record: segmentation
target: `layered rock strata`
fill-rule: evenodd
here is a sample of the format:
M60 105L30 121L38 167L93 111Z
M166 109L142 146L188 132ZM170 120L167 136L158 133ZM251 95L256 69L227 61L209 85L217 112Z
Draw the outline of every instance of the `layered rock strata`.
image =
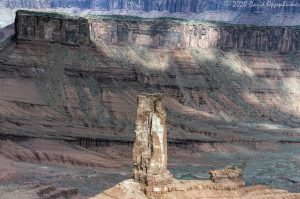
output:
M143 184L145 187L145 191L148 197L153 198L159 198L161 194L167 191L166 185L172 183L172 177L167 168L167 138L166 117L166 113L163 106L163 96L160 94L144 94L138 96L138 104L136 124L136 138L133 149L133 179L138 182Z
M237 25L190 22L184 20L156 19L145 19L125 16L121 17L114 16L108 17L92 17L89 19L68 17L63 15L47 13L43 13L23 11L18 11L16 19L16 33L19 41L28 41L51 42L72 45L78 45L97 46L105 44L122 45L130 45L143 46L155 48L178 48L182 49L191 48L210 48L215 47L223 49L236 49L242 51L248 50L261 51L276 51L281 52L296 51L300 50L300 29L296 27L260 27Z
M144 199L153 198L157 199L190 198L199 198L208 199L212 198L235 199L244 199L257 198L261 199L270 198L285 198L296 199L300 197L300 194L289 193L285 191L272 189L265 186L260 186L244 187L244 183L242 174L242 170L232 166L227 167L223 170L210 171L211 181L191 181L177 180L172 178L167 169L167 149L166 114L163 107L162 95L158 94L150 95L148 94L138 95L138 106L136 124L136 138L133 149L133 161L134 165L133 172L133 180L126 180L96 196L91 199L103 199L120 198L124 199L135 198Z
M134 123L136 116L136 96L142 92L162 92L165 96L168 119L168 137L175 149L170 153L176 153L177 148L193 149L197 165L210 156L198 158L198 151L227 154L231 153L230 162L241 162L241 157L247 162L246 169L252 173L246 177L246 183L262 182L271 185L278 183L280 188L298 191L297 182L294 178L298 166L294 159L298 155L296 150L299 143L300 106L299 102L300 88L299 53L278 54L273 52L249 52L223 51L219 49L203 49L197 48L187 49L147 48L119 43L105 46L112 54L106 55L103 47L94 48L83 45L75 47L59 43L19 39L0 53L1 90L0 95L0 128L2 137L31 137L74 140L83 147L91 148L102 144L107 145L117 142L124 144L134 142ZM190 153L185 153L183 159L177 158L180 165L191 158ZM266 150L272 151L268 157L268 163L265 163ZM248 158L245 154L261 154ZM264 167L253 171L263 163ZM236 156L235 152L240 152L242 156ZM121 22L111 20L112 24ZM268 168L281 168L275 170Z
M15 23L16 29L16 35L19 41L22 40L32 41L47 42L55 43L56 42L67 45L90 45L90 39L89 24L87 19L81 18L74 18L54 13L45 13L35 12L33 13L25 11L18 11Z

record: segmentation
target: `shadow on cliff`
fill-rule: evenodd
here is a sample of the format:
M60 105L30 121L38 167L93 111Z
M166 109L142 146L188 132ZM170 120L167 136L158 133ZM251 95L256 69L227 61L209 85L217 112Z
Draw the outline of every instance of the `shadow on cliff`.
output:
M186 111L181 112L177 110L178 117L182 113L190 119L193 112L201 114L204 121L203 113L206 112L206 119L214 121L232 122L234 123L245 122L262 123L262 122L286 125L293 127L298 127L299 125L297 105L294 101L298 95L289 91L289 86L285 80L289 76L294 77L298 75L297 64L292 64L285 59L292 54L296 60L299 54L292 52L286 54L282 54L262 52L245 52L231 51L219 49L204 49L190 48L186 49L166 48L154 49L156 48L138 47L133 45L125 46L127 47L110 45L103 48L97 44L103 55L117 63L124 69L133 71L135 76L133 81L145 92L160 92L177 101L177 107L173 108L167 105L170 114L174 115L173 113L178 106L182 106ZM119 79L113 79L120 84L124 84ZM296 88L300 87L299 83L292 85ZM281 60L276 60L278 56ZM285 73L289 70L290 74ZM250 57L250 61L246 59ZM289 108L292 104L293 108Z

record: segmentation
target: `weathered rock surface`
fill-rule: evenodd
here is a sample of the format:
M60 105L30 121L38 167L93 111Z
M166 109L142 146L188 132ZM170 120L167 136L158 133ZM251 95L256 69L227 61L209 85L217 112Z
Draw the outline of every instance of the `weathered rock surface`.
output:
M59 42L46 42L20 39L0 52L0 125L1 137L48 138L67 141L88 148L107 146L113 143L117 145L132 145L134 138L134 126L137 106L136 97L142 92L162 92L165 96L166 111L169 115L167 123L169 146L174 148L168 152L173 153L178 165L187 160L193 159L193 165L212 170L216 163L221 168L232 161L244 164L248 172L245 176L246 182L253 184L262 182L268 185L299 192L299 181L295 173L298 173L299 163L298 159L300 115L299 52L293 51L284 54L275 52L254 51L240 52L210 48L170 48L166 47L154 48L146 48L141 45L126 45L101 42L94 46L80 45L63 45ZM192 169L183 167L179 177L189 173ZM209 166L202 165L202 159L211 160ZM208 152L208 156L202 156L199 152ZM114 153L123 152L121 148L117 148ZM125 154L132 154L130 148ZM263 152L269 151L267 158ZM210 158L216 157L217 163ZM271 180L268 173L272 173ZM12 171L8 176L14 175ZM130 166L132 161L128 160Z
M272 189L266 186L257 185L249 187L241 188L237 188L231 185L221 184L216 184L212 182L208 181L177 181L170 185L169 186L169 191L164 194L161 198L164 199L184 198L188 199L192 198L211 199L215 198L230 199L253 199L251 198L262 199L270 198L279 199L285 198L292 199L298 199L300 195L296 193L289 193L283 190ZM140 185L132 180L128 180L122 182L114 187L105 191L102 193L90 199L125 199L134 198L147 199L147 198L140 189Z
M133 169L133 180L127 180L120 183L116 186L105 191L91 199L125 198L153 198L157 199L176 198L222 198L227 199L237 198L241 199L256 198L300 198L300 193L294 194L283 191L271 189L263 186L256 186L244 188L244 183L242 175L242 170L235 167L227 167L223 170L210 171L211 181L181 181L173 179L169 175L165 175L167 164L165 160L167 154L160 155L167 149L165 123L160 121L155 124L155 115L158 114L157 118L161 118L163 122L167 118L163 108L161 95L151 95L140 95L138 98L138 110L136 124L136 138L134 146L133 155L134 168ZM152 138L158 135L160 142ZM160 132L157 127L161 128Z
M81 18L77 18L73 19L69 17L65 17L59 14L43 13L39 13L37 12L33 15L29 15L30 12L22 11L17 11L16 24L16 37L20 40L25 40L47 42L58 42L62 44L75 45L90 45L89 30L89 25L86 19Z
M138 96L138 106L136 124L136 137L133 150L133 179L145 186L145 191L148 197L157 198L163 193L167 191L166 185L172 183L172 177L167 168L167 140L166 113L163 104L163 96L160 94L144 94Z
M70 45L87 45L89 46L106 44L121 45L133 45L160 48L211 48L215 47L223 49L236 49L242 51L246 50L286 52L300 50L300 29L296 27L274 27L233 25L205 24L198 22L179 21L166 19L153 19L143 20L140 18L114 17L114 16L101 19L95 19L73 18L57 14L22 11L18 11L16 19L17 39L20 40L46 42L53 42Z
M243 175L242 170L236 167L230 167L228 166L224 168L226 169L220 170L209 171L210 177L210 179L215 183L223 183L232 182L236 184L241 187L244 185Z
M233 133L222 134L224 128L214 127L202 124L206 121L213 122L233 122L237 120L245 122L253 121L258 122L273 122L297 127L299 123L298 119L299 111L298 99L299 53L291 51L287 54L282 54L254 51L235 53L208 48L204 50L197 48L178 49L165 47L148 49L138 45L122 46L122 42L115 42L115 46L108 42L96 42L95 46L83 45L61 45L66 43L65 37L59 37L48 41L37 34L27 35L31 31L17 29L18 35L17 43L0 52L1 76L1 128L3 132L8 133L18 132L18 134L36 136L37 128L40 136L47 136L50 132L59 137L65 137L64 131L69 128L68 135L77 137L79 143L85 146L96 146L99 137L111 140L113 136L120 140L133 140L133 126L136 114L133 110L137 107L135 99L139 91L151 90L161 92L166 95L167 111L172 113L169 122L173 128L169 128L170 138L188 143L194 140L238 142L242 140L250 146L257 145L257 141L265 140L269 141L268 136L274 134L276 140L284 140L298 137L298 133L293 130L268 130L267 126L257 124L253 126L243 126L244 136ZM17 21L25 21L18 23L17 27L26 27L36 33L44 30L38 26L30 25L29 21L44 20L43 16L32 14L27 15L21 12ZM264 136L253 134L253 128L265 132ZM187 132L193 134L193 140L183 134ZM59 33L65 34L67 29L62 29ZM57 19L49 17L49 21ZM236 130L230 127L230 132ZM63 19L58 19L64 24ZM54 31L53 36L58 32Z
M151 20L143 22L117 22L103 21L99 22L95 21L91 22L92 40L99 42L103 41L110 44L128 45L133 44L140 46L156 47L191 48L209 48L216 47L224 49L250 50L259 51L277 51L282 52L295 51L300 49L300 44L298 41L300 37L300 30L295 27L258 27L238 25L198 24L190 24L182 22L170 21L166 19Z
M125 181L95 197L92 199L121 198L155 198L159 199L166 198L228 198L232 199L233 198L245 199L254 197L257 198L280 198L284 197L291 198L296 198L300 197L300 194L291 194L285 191L273 190L263 186L249 187L244 189L244 183L242 174L242 170L235 167L227 167L223 170L210 171L211 179L213 181L180 181L173 179L166 183L158 181L153 190L146 189L146 195L143 194L144 186L148 186L152 189L154 185L145 183L145 179L154 177L152 172L151 163L153 161L158 162L156 152L164 150L163 151L167 149L166 141L158 143L150 136L158 133L157 129L152 127L153 125L153 116L151 119L151 115L155 115L156 112L161 113L163 120L166 120L166 115L163 108L161 96L153 95L141 95L138 99L138 111L136 123L136 139L133 152L134 172L133 178L135 182L131 180ZM166 170L166 162L160 160L159 169L155 168L158 171ZM162 129L160 133L166 138L165 122L161 122L159 125ZM157 188L159 185L163 185L163 191L161 191L161 187ZM146 178L140 178L142 172ZM162 173L160 180L165 177ZM149 150L154 146L154 150L150 151ZM146 165L146 169L142 167ZM168 177L164 179L168 181ZM258 187L260 187L257 192Z
M0 140L0 154L9 160L18 161L32 162L39 163L48 163L58 165L68 165L88 167L94 167L109 168L113 166L117 168L122 166L122 164L103 156L82 151L78 148L73 148L66 143L59 143L55 141L47 140L31 139L33 140L24 141L17 143L7 140ZM47 146L46 148L43 146Z

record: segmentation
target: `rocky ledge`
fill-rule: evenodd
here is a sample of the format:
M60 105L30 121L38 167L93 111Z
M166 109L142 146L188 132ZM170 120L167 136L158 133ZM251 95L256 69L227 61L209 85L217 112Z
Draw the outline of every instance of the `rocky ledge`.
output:
M300 52L290 52L286 54L279 54L275 52L246 52L226 51L218 49L182 48L171 49L166 46L161 48L144 48L138 43L131 45L122 42L100 46L105 40L99 37L98 47L85 46L91 44L73 46L59 41L46 41L27 37L19 39L0 52L1 91L0 96L0 131L3 138L31 138L64 140L92 150L98 146L122 145L122 148L116 147L130 161L129 152L124 152L123 147L130 150L134 139L134 123L136 116L136 96L142 92L162 92L165 96L165 102L168 119L167 123L168 133L170 162L181 169L177 172L171 171L175 177L185 179L198 179L199 173L206 173L210 170L222 168L227 164L233 163L244 169L246 184L261 183L299 193L299 178L295 177L299 170L299 161L295 161L295 157L299 157L300 127L300 85L298 80L300 76ZM18 152L15 157L21 154L21 160L39 161L31 148L29 155ZM38 152L42 162L63 162L66 156L58 160L41 154L41 146ZM127 23L124 19L115 17L111 22L111 27ZM49 23L53 20L64 21L67 16L48 16ZM87 155L83 157L77 165L85 165ZM35 15L24 13L23 17L28 20ZM194 166L186 168L179 166L187 162ZM97 193L109 187L97 186ZM105 21L109 22L109 18L102 18L97 22ZM122 35L119 27L114 32ZM108 185L115 185L119 178ZM113 160L108 166L117 164ZM98 160L91 163L99 165ZM72 159L66 163L72 165ZM203 157L202 152L209 154ZM153 42L157 39L153 34ZM40 14L46 20L47 16ZM69 20L75 23L75 18ZM210 167L205 165L210 161ZM118 159L119 164L124 161ZM141 29L132 32L138 33ZM113 38L118 38L115 34Z
M226 166L225 169L221 170L217 170L211 171L209 172L210 176L210 179L215 183L223 183L232 182L241 187L243 187L244 183L243 179L243 175L242 170L238 168L235 166Z
M163 100L162 95L156 94L155 95L143 94L138 97L138 107L136 123L136 138L133 151L133 162L134 166L133 173L133 179L127 180L110 189L105 191L92 199L114 199L119 198L125 199L134 198L145 199L149 198L153 199L182 198L200 198L207 199L212 198L235 199L266 198L295 198L299 198L300 194L294 194L281 190L276 190L263 186L259 186L244 187L244 183L242 174L242 170L235 167L227 167L223 170L210 171L211 181L191 181L177 180L172 177L167 169L167 147L166 114L162 104Z
M276 51L281 52L298 51L300 48L300 31L299 27L275 27L255 26L235 25L223 23L209 23L197 21L191 21L180 19L165 18L153 19L145 19L137 17L121 16L90 16L86 18L81 18L52 13L46 13L23 11L18 11L16 19L16 32L18 41L33 41L59 43L69 45L79 45L98 46L104 43L106 44L129 45L134 44L138 46L144 46L156 48L168 47L169 48L179 48L183 49L191 47L196 48L208 48L217 47L223 49L236 49L242 51L246 50L263 51Z

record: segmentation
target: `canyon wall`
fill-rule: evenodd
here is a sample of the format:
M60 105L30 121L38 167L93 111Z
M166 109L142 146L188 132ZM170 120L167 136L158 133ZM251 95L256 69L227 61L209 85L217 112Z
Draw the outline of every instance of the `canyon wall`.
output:
M267 27L264 31L262 27L244 26L213 26L213 24L189 24L182 20L127 18L122 17L79 19L56 15L19 11L16 19L17 43L0 52L3 90L0 99L11 102L19 112L13 114L25 114L19 117L32 121L34 111L40 117L38 109L43 109L60 122L51 125L56 126L50 129L63 138L66 126L70 121L76 130L78 125L84 128L85 134L69 133L83 139L85 145L97 145L98 139L111 140L113 136L118 140L132 141L135 116L136 96L142 92L161 92L167 95L169 113L172 112L170 123L170 139L177 141L179 137L187 143L193 143L192 140L211 142L241 140L236 135L224 136L217 130L213 132L198 124L199 118L231 121L236 119L245 121L260 120L286 123L293 126L298 126L299 103L298 74L299 66L299 45L295 39L299 35L296 27ZM222 38L218 34L218 30L241 31L240 36L250 34L254 35L266 31L265 37L271 39L271 35L280 35L272 42L254 37L247 37L251 45L240 48L234 46L235 34L223 33ZM75 40L66 39L69 20L73 26ZM18 130L23 131L22 122L16 122L14 118L8 118ZM183 136L180 132L197 132L195 139ZM48 118L41 128L48 132ZM39 33L48 30L49 40ZM215 31L216 36L211 33L206 35L201 33L208 30ZM83 31L76 26L81 23L85 24ZM252 145L251 139L244 139L243 142ZM32 110L27 104L33 104L36 109ZM276 53L276 51L284 52L289 49L287 54ZM269 48L262 48L264 41ZM195 32L189 32L189 28L194 28ZM64 113L62 122L59 115ZM73 41L83 41L81 45ZM187 119L181 119L182 115L186 115ZM215 41L209 37L220 38ZM231 51L239 48L239 52ZM13 107L8 113L15 110ZM23 93L19 92L21 86ZM230 49L225 51L220 48ZM244 33L244 29L250 31ZM210 129L211 125L205 126Z
M90 39L93 44L86 42L81 45L70 41L60 35L65 35L69 27L65 24L70 20L74 26L78 24L77 20L64 16L39 16L33 13L27 14L19 12L16 25L26 29L17 29L17 42L10 43L4 50L0 50L0 130L2 139L12 138L19 139L42 138L64 140L89 148L98 148L114 154L126 157L132 153L123 146L132 145L135 136L134 131L137 105L136 98L141 93L163 93L165 97L165 107L168 118L167 123L168 141L170 148L169 153L174 154L174 161L180 165L187 161L195 167L181 167L180 176L201 169L206 172L207 165L220 165L236 162L246 166L246 183L262 183L299 192L299 180L295 175L299 170L299 162L294 159L299 156L300 126L300 52L290 51L285 54L274 51L247 51L223 50L216 48L171 48L165 44L154 46L154 42L168 34L173 38L172 33L179 34L185 28L193 28L194 24L176 20L149 20L137 18L128 18L124 20L117 18L87 19L89 30L82 31L89 37L83 37L85 42ZM276 30L287 38L297 33L297 27L265 27L271 35ZM45 28L46 24L58 23L62 29L48 32L52 39L47 40L39 35L40 27ZM237 26L225 26L224 29L237 29L243 32L243 28L258 32L263 31L261 27ZM205 24L195 24L195 29L200 32L207 27L214 29L221 29L223 25ZM33 148L42 159L46 158L41 149L44 145L39 148ZM104 28L93 29L94 23L99 23ZM75 27L72 32L77 38L80 31ZM33 153L28 154L34 158L38 161L38 156ZM128 27L138 27L128 32ZM109 145L117 145L116 148L108 148ZM20 159L29 157L25 153ZM72 179L71 183L77 181L77 177ZM61 161L67 160L64 154ZM163 35L158 37L156 31ZM86 24L86 20L82 19L82 23ZM155 29L155 34L149 34ZM67 156L68 161L74 161ZM125 38L136 39L131 41ZM283 39L279 37L274 41Z
M15 34L14 33L14 25L12 24L10 25L9 25L5 27L0 29L0 50L1 50L11 43L13 39Z
M218 47L224 49L252 50L257 51L278 51L282 52L300 50L300 29L297 27L266 27L237 25L221 24L217 24L187 23L184 21L180 21L180 22L167 19L159 19L155 20L142 21L141 23L133 22L125 22L97 21L95 20L91 22L92 39L95 41L104 41L105 43L116 44L135 44L140 46L161 47L167 47L186 48L190 47L201 48L205 48Z
M251 26L211 23L189 22L185 20L178 20L165 18L155 19L145 19L125 16L97 17L91 17L90 19L69 17L57 14L22 11L18 11L16 19L16 32L18 40L55 42L63 44L80 45L92 45L92 40L94 45L105 44L125 45L134 44L138 46L144 46L158 48L164 47L175 48L208 48L217 47L223 49L251 50L256 51L276 51L281 52L298 51L300 48L300 28L296 27L273 27Z
M83 18L76 18L66 17L62 15L57 14L45 13L41 13L37 12L30 14L30 12L22 11L18 11L16 19L16 33L18 40L44 41L47 42L58 42L63 44L78 45L90 45L89 34L89 25L87 20Z
M238 11L244 13L254 13L258 12L265 13L300 13L300 6L296 5L300 3L299 0L279 1L262 1L258 0L248 1L231 1L209 0L43 0L39 1L29 0L4 0L5 6L11 8L19 7L28 8L58 8L56 7L64 8L75 7L88 9L107 10L119 10L142 11L148 12L151 11L160 11L158 12L167 11L173 13L177 12L180 13L200 13L206 11Z

